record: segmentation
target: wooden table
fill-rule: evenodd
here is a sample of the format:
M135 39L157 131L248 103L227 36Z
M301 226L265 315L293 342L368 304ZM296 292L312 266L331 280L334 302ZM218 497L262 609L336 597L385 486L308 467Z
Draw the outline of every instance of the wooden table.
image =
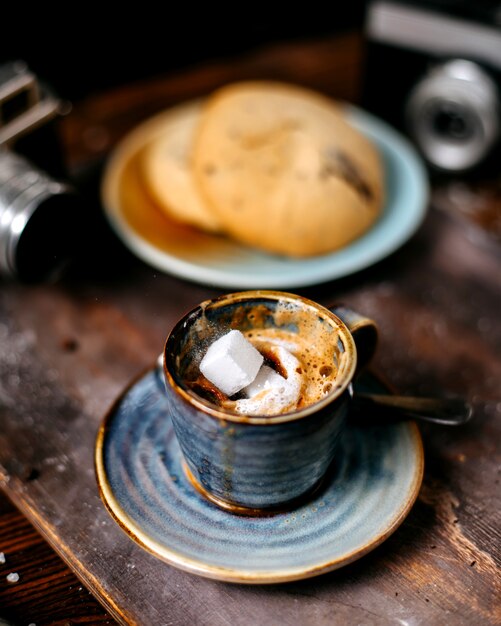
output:
M146 266L112 242L106 247L93 246L93 260L54 285L25 286L2 280L0 292L0 485L20 510L0 496L0 548L6 562L0 565L0 617L18 624L134 623L143 624L389 624L500 624L500 513L501 323L501 249L472 239L463 223L433 208L419 232L396 254L359 274L298 292L325 304L340 299L378 321L382 335L374 366L405 394L465 395L474 405L475 420L460 428L422 427L426 464L424 482L416 504L402 526L375 552L340 570L311 580L259 588L209 581L162 564L162 578L148 578L159 562L136 546L111 520L98 499L89 449L105 411L128 382L155 359L173 322L197 303L221 292L206 286L187 283ZM63 136L72 171L92 190L92 178L84 177L126 131L155 111L238 78L279 78L313 86L339 98L357 101L362 52L361 37L352 34L330 39L275 45L232 61L211 64L95 97L78 104L62 125ZM106 556L96 548L96 533L109 550ZM8 583L8 573L19 573L19 581ZM83 526L90 507L95 518ZM159 601L167 610L155 612ZM89 592L106 605L107 613ZM55 554L30 521L59 555Z

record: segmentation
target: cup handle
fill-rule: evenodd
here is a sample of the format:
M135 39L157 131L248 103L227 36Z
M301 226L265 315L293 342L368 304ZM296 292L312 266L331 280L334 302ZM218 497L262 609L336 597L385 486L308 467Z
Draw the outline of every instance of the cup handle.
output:
M378 331L376 323L371 319L364 316L343 305L334 305L327 308L343 321L353 336L357 350L357 364L356 373L358 374L371 360L375 352L378 339Z

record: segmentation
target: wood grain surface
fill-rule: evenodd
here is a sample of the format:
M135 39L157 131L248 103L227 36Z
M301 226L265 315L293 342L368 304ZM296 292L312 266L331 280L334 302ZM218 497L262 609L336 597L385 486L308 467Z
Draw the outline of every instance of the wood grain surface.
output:
M0 494L0 549L3 555L0 566L0 625L7 621L11 624L48 624L63 626L70 624L99 624L103 626L111 625L116 623L89 591L51 548L33 526L10 502L5 495ZM10 574L16 574L20 577L17 582L9 583L6 578Z
M98 496L92 459L95 434L107 409L131 379L154 361L173 322L197 303L221 291L165 275L141 263L105 236L92 245L92 257L56 284L31 286L2 281L0 292L0 485L22 514L0 499L0 550L7 556L0 568L0 617L19 624L111 623L111 618L88 596L88 588L119 623L148 625L347 624L501 624L500 513L501 323L501 251L495 247L483 247L468 237L461 223L433 208L419 232L393 256L352 277L297 291L325 305L341 300L378 321L382 336L373 367L406 394L463 395L474 404L475 419L461 428L422 427L425 450L425 478L418 500L405 522L385 543L364 558L340 570L309 580L261 588L210 581L166 566L131 541L110 518ZM128 101L114 93L82 104L67 121L64 137L77 171L101 157L128 128L161 107L191 97L235 77L277 77L301 82L353 100L360 66L360 39L355 36L274 48L228 65L210 66L130 90ZM77 575L75 579L27 522L36 528ZM20 573L18 583L6 582L10 571Z

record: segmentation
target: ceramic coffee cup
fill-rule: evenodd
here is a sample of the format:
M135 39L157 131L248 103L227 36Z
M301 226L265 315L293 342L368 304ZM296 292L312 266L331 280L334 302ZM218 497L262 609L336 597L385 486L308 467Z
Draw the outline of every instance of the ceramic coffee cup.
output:
M168 336L164 351L164 368L168 409L185 460L185 470L194 486L205 496L220 506L236 513L259 514L291 506L311 492L318 486L333 461L351 395L351 383L361 367L367 363L374 352L377 334L374 322L344 307L328 309L300 296L276 291L248 291L223 296L203 303L183 317ZM248 336L269 332L283 333L289 340L307 342L306 353L315 355L320 352L323 360L329 360L322 367L324 372L334 370L334 378L324 385L320 398L316 401L277 415L245 415L220 403L197 383L200 362L209 345L231 329L238 329ZM321 386L323 378L321 374L315 381Z

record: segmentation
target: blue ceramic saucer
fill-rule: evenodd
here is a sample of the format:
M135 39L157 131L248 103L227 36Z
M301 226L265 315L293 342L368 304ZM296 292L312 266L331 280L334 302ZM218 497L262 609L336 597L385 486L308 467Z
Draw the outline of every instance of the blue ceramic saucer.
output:
M154 367L128 388L118 400L102 425L96 443L96 472L101 495L110 513L131 538L158 557L174 566L203 576L226 581L257 584L281 582L311 577L336 569L361 557L385 540L403 521L417 497L423 474L423 450L419 431L414 423L406 422L369 426L348 425L332 473L321 489L308 502L288 512L265 517L249 517L236 515L223 511L195 491L183 472L181 454L170 420L166 415L162 373Z

